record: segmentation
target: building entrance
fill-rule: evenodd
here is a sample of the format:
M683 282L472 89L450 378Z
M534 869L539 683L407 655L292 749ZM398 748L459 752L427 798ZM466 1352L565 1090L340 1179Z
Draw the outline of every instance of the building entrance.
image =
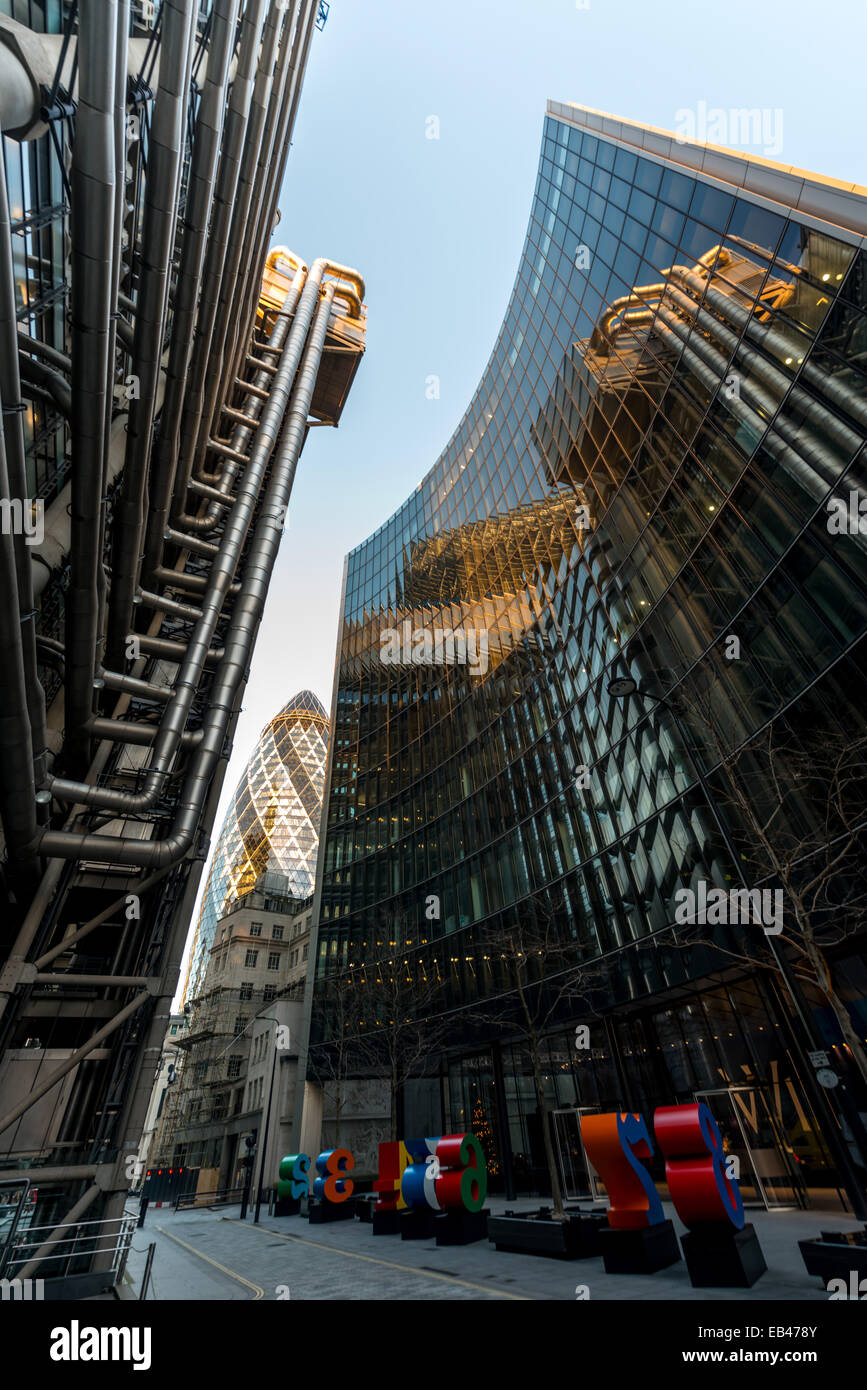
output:
M694 1092L695 1099L707 1105L720 1128L726 1156L737 1159L736 1173L745 1207L771 1210L807 1206L806 1188L793 1156L784 1142L761 1089L755 1086L738 1085Z

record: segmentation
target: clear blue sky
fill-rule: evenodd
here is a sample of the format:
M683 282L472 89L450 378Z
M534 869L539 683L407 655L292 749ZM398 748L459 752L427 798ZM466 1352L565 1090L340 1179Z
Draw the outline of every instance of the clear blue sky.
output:
M361 269L367 283L368 345L339 430L313 430L299 465L290 516L256 651L223 799L224 809L261 728L294 692L308 686L330 707L343 557L396 509L431 466L461 417L490 353L511 292L532 199L546 100L572 101L673 130L679 107L768 108L782 111L782 162L867 186L863 57L867 50L867 7L852 0L730 0L710 7L679 0L592 0L586 9L569 0L333 0L325 29L315 33L282 198L277 240L310 261L321 254ZM440 376L440 400L425 399L425 380L431 373ZM439 117L440 139L425 138L426 117Z

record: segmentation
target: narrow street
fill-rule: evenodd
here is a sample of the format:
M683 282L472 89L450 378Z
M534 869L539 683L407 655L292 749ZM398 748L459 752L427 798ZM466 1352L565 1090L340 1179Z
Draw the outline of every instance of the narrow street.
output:
M486 1240L462 1247L438 1247L433 1239L405 1241L395 1236L373 1237L371 1225L354 1220L312 1226L301 1216L274 1218L264 1213L259 1226L239 1221L239 1206L175 1213L170 1207L149 1210L144 1228L136 1231L126 1273L127 1289L137 1298L150 1242L157 1244L146 1300L363 1300L384 1301L407 1300L612 1300L828 1300L819 1280L806 1274L796 1241L817 1235L819 1229L855 1230L859 1224L849 1218L800 1211L750 1212L769 1269L751 1289L693 1289L684 1261L652 1275L607 1275L600 1257L567 1262L499 1251ZM668 1203L664 1207L680 1234L684 1229ZM505 1207L499 1198L490 1203L491 1211ZM532 1203L510 1202L516 1210Z

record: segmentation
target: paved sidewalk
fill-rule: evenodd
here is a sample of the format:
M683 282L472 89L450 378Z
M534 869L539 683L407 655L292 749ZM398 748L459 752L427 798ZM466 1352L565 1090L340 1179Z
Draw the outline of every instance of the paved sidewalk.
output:
M487 1240L463 1247L437 1247L434 1240L403 1241L397 1236L374 1237L371 1225L354 1220L311 1226L304 1217L264 1217L256 1228L251 1215L241 1224L238 1207L175 1213L166 1208L149 1211L144 1229L137 1230L126 1272L132 1291L137 1297L149 1242L157 1243L148 1299L167 1300L431 1300L575 1300L577 1286L586 1285L591 1300L788 1301L828 1301L820 1280L807 1275L796 1242L825 1230L857 1230L859 1222L825 1212L750 1212L769 1269L751 1290L693 1290L684 1261L650 1276L606 1275L601 1257L569 1261L498 1252ZM495 1197L488 1205L492 1213L537 1208L539 1199L507 1203ZM663 1204L679 1235L685 1231L670 1205Z

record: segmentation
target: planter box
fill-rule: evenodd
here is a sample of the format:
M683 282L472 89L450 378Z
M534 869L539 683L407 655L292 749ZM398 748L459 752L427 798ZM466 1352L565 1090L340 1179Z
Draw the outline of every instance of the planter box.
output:
M843 1279L848 1286L854 1273L856 1284L867 1277L867 1244L856 1243L848 1233L823 1232L820 1239L799 1241L798 1245L808 1274L819 1276L827 1289L830 1279ZM861 1233L851 1233L855 1237Z
M508 1213L503 1216L490 1216L488 1220L488 1237L499 1251L536 1254L553 1258L568 1259L583 1258L600 1254L600 1235L607 1227L607 1216L603 1213L569 1213L564 1221L555 1221L550 1216L531 1212L524 1214Z

